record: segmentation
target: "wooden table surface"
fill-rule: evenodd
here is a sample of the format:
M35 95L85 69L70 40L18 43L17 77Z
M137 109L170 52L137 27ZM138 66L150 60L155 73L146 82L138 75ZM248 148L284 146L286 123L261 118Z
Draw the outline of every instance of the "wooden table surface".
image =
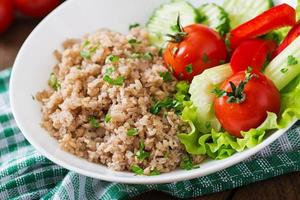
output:
M193 200L227 200L231 199L240 200L283 200L295 200L300 199L300 172L296 172L267 180L251 184L247 186L227 191L209 195L202 197L197 197ZM12 66L13 62L18 51L24 41L33 28L38 24L38 20L21 19L17 19L12 27L4 34L0 35L0 69L4 69L8 67ZM160 192L151 191L134 198L134 200L150 200L154 199L159 200L166 200L177 199Z

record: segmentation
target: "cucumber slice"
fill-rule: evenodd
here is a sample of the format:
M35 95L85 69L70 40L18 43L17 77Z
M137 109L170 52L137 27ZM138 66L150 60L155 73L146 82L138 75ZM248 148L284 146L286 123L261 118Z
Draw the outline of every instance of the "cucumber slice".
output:
M225 10L229 15L230 23L230 25L232 29L245 22L250 20L267 10L273 6L273 4L272 0L246 0L248 1L242 0L224 0L223 6Z
M194 77L190 87L189 93L191 94L191 98L190 98L193 103L197 108L198 117L199 121L199 126L200 132L205 133L210 132L212 127L216 131L220 130L221 126L219 122L215 116L213 108L213 101L216 96L212 93L213 89L220 85L220 84L232 74L231 68L228 64L224 64L216 67L210 68L206 70L201 74Z
M171 27L175 27L178 15L179 13L182 26L186 26L194 23L198 21L199 17L198 13L191 4L183 0L174 0L169 3L163 4L158 8L154 12L152 16L149 20L147 24L147 28L149 33L150 40L153 44L158 46L163 47L169 38L165 34L171 34L177 32Z
M292 43L277 56L276 56L266 68L264 73L269 79L273 81L276 86L279 90L283 89L289 83L300 74L300 50L299 52L300 44L300 37L297 37ZM292 60L293 62L289 61Z
M214 3L209 3L201 6L198 9L199 14L203 15L205 17L202 23L214 29L219 32L221 36L223 36L230 31L230 21L228 15L224 9L218 5L217 5Z

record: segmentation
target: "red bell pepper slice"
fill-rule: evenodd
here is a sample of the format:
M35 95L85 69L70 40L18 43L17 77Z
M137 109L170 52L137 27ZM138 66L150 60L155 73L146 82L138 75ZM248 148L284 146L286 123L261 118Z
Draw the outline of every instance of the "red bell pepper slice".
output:
M231 58L230 65L233 72L236 73L240 71L244 71L248 69L247 68L251 66L254 70L259 71L261 71L265 64L273 53L277 46L275 42L271 40L255 39L252 39L245 41L238 46L235 50Z
M289 32L286 37L283 41L275 51L273 56L275 57L276 56L279 54L290 44L300 35L300 22L298 22Z
M296 22L296 10L287 4L281 4L270 9L261 14L249 21L241 25L234 29L230 33L230 45L231 49L235 49L240 43L248 39L257 37L265 34L271 31L282 27L289 26L294 26Z

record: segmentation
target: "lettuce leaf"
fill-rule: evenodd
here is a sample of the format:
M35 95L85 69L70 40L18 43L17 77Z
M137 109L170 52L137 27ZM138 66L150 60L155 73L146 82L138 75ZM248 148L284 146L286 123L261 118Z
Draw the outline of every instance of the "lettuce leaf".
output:
M235 153L240 152L247 148L251 148L262 142L265 138L268 132L287 127L290 123L296 119L300 119L300 77L298 77L290 83L287 87L282 90L281 95L281 111L278 118L276 114L269 112L265 121L258 127L242 133L243 138L237 138L224 131L215 131L213 128L210 133L202 133L198 131L199 121L197 113L197 109L191 102L188 107L185 107L182 113L182 119L190 124L192 130L188 133L182 133L178 135L181 142L185 147L187 152L191 154L196 154L207 155L213 159L223 159L229 157Z

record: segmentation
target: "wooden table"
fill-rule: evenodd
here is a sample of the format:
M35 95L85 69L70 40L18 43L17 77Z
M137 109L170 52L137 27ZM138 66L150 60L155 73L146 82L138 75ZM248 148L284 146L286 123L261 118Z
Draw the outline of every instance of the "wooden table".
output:
M256 183L251 184L247 186L227 191L209 195L202 197L197 197L193 200L228 200L232 199L237 200L283 200L295 200L300 199L300 172L296 172ZM17 53L23 42L31 31L37 24L40 20L18 19L12 27L4 34L0 35L0 69L4 69L13 65L14 60ZM134 198L134 200L170 200L175 198L167 195L160 192L151 191Z

